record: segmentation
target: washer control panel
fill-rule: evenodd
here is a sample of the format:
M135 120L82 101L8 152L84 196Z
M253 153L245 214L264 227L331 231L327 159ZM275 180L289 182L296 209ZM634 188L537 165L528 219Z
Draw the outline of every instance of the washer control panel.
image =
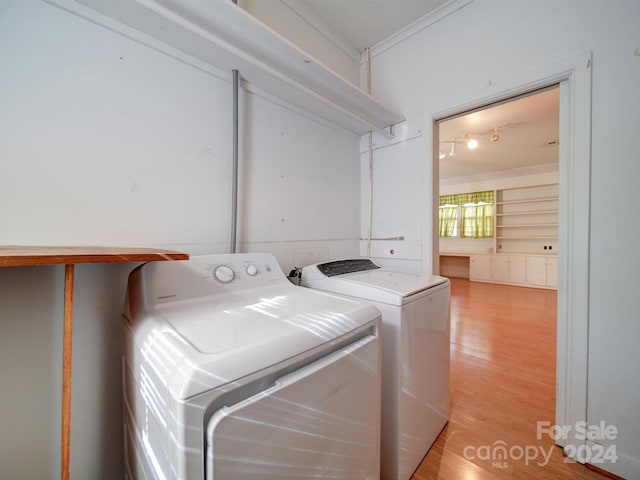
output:
M318 270L327 277L376 269L380 268L369 259L347 259L345 260L341 260L323 263L317 265Z

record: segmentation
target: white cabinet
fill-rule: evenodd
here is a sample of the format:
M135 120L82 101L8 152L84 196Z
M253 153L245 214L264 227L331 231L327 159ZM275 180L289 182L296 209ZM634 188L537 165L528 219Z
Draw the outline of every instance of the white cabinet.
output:
M477 254L479 255L470 255L470 260L469 264L470 270L469 272L470 280L474 280L483 281L491 279L491 255Z
M491 255L490 258L491 265L490 274L490 278L492 281L508 283L509 281L509 256L503 255Z
M546 286L547 278L546 269L546 257L531 256L527 258L527 283L534 285L542 286Z
M547 257L547 286L549 287L558 288L558 272L557 257Z
M522 255L491 255L491 270L490 277L492 281L503 283L509 283L524 284L526 281L526 257Z
M471 281L475 281L547 288L557 288L557 256L531 255L477 254L471 254L469 264L469 277Z
M533 286L550 287L557 287L557 257L535 256L527 256L526 261L526 283Z
M526 258L520 255L516 256L510 255L509 258L509 282L511 283L522 284L526 283Z

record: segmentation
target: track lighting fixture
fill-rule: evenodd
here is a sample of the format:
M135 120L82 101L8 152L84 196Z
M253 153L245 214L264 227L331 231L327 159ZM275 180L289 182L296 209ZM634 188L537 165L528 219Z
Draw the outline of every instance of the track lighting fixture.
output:
M518 124L508 123L507 124L499 125L490 130L486 130L472 133L467 133L462 136L457 136L452 139L454 140L441 140L440 145L448 143L451 143L450 153L443 153L443 151L439 149L439 159L442 159L448 155L451 156L456 156L456 151L455 149L456 143L465 144L469 150L475 150L479 145L479 140L473 136L479 137L483 139L492 132L494 133L489 138L493 144L500 140L499 130L516 126Z
M467 149L468 148L472 150L477 148L478 146L478 141L475 139L470 136L472 135L468 135L467 145Z

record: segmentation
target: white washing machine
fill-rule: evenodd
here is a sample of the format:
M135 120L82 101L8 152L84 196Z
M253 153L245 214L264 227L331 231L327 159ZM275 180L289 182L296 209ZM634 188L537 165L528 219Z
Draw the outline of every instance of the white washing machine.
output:
M370 301L382 312L382 417L381 444L381 479L386 480L405 480L410 478L448 420L449 412L450 314L450 281L444 277L403 273L379 267L368 259L347 259L308 266L302 269L302 284L311 288L339 294L348 298Z
M148 262L130 274L124 317L124 393L126 474L129 479L198 479L217 480L306 478L359 479L379 479L380 425L380 312L373 306L291 285L270 254L230 254L202 256L179 262Z

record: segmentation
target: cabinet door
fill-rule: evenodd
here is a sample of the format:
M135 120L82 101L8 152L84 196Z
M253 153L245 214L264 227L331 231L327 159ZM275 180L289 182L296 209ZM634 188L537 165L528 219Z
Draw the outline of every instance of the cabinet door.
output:
M526 283L526 256L515 255L517 256L509 256L509 282L512 283L522 284Z
M491 262L490 264L491 256L489 255L470 255L470 280L490 280L490 272Z
M543 286L547 286L547 258L542 256L526 256L526 283L532 285Z
M498 282L505 282L505 283L509 281L509 255L491 255L491 280Z
M547 286L552 287L558 287L558 278L557 257L547 257L546 273L547 277Z

